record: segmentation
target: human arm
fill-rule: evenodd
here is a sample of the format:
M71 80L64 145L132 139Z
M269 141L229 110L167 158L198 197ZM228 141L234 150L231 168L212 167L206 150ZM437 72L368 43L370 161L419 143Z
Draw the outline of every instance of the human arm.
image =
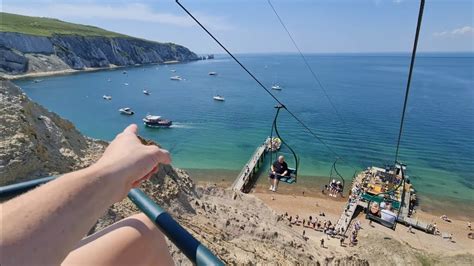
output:
M283 162L283 170L284 170L282 174L280 175L284 176L288 176L289 174L289 170L287 165L286 162Z
M66 174L51 182L1 205L2 213L0 220L2 227L2 236L0 265L59 265L79 241L88 231L102 214L114 203L123 199L131 188L138 185L143 180L150 177L160 163L169 164L170 160L169 153L154 146L145 146L141 144L136 135L137 125L132 125L127 128L112 141L100 159L93 165L81 170Z

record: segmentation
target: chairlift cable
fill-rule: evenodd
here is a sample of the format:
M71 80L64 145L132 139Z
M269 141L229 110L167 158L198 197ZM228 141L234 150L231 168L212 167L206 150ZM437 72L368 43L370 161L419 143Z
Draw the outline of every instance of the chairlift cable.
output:
M336 115L341 122L342 123L349 134L352 135L349 128L347 124L331 99L322 83L310 65L294 39L292 35L281 18L276 10L270 0L266 0L271 8L278 19L280 23L286 32L288 36L297 50L303 61L306 66L310 72L316 82L319 86L326 98L330 104Z
M231 56L234 61L239 64L241 68L249 74L272 98L279 104L299 123L306 129L308 133L312 135L315 138L322 144L332 153L338 158L342 159L342 157L335 151L319 136L312 130L299 118L284 105L275 95L271 93L269 89L267 89L263 83L256 78L231 52L203 25L202 25L200 21L191 14L179 1L180 0L175 0L176 3L205 31L221 48L225 50L228 55Z
M410 89L411 81L413 70L416 54L419 36L422 20L424 8L425 0L421 0L420 5L417 24L412 53L407 83L406 88L403 108L400 122L400 126L399 131L397 143L395 155L395 164L397 163L399 154L399 148L403 131L404 122L409 93Z

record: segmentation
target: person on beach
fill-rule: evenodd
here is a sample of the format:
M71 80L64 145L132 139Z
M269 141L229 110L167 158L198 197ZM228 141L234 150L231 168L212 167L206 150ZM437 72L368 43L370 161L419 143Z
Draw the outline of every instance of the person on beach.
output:
M2 227L2 239L0 245L3 254L0 258L0 265L127 265L174 265L165 238L152 221L143 214L133 215L89 236L83 238L111 205L124 199L131 188L137 187L156 172L160 164L170 164L171 160L168 152L153 145L145 147L137 137L137 125L130 125L111 142L100 159L92 165L81 170L65 174L50 182L0 205L2 209L0 220Z
M279 181L279 176L289 176L289 171L288 166L285 160L284 156L280 155L277 160L273 163L271 167L271 171L269 175L269 180L270 186L269 190L276 192L277 190L278 185Z

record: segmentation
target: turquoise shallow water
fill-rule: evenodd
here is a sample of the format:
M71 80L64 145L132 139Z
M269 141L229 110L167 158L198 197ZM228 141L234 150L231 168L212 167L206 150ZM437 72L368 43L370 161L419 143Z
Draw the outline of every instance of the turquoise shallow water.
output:
M129 68L126 76L119 69L44 78L39 84L27 79L15 81L32 99L73 122L85 134L92 137L110 140L129 123L138 123L148 113L161 115L174 121L176 125L169 129L150 129L140 126L140 135L155 140L171 151L175 165L184 168L238 171L245 163L258 144L268 136L274 112L274 101L229 58L219 55L215 60L165 66L149 66ZM337 166L347 177L353 174L353 166L360 170L371 165L382 165L393 161L410 57L404 54L310 55L308 60L320 78L345 122L346 128L338 119L322 92L316 85L299 57L291 54L239 55L240 59L267 85L277 82L284 88L274 93L346 160ZM400 159L408 164L409 174L420 194L433 198L441 197L470 204L474 203L474 77L474 54L421 54L416 62L400 155ZM313 176L327 176L335 157L284 112L280 117L280 133L301 156L301 173L309 180ZM133 108L136 114L132 117L120 115L117 110L126 106ZM217 93L224 95L226 102L214 102L211 97ZM178 82L169 80L171 75L180 75L186 80ZM103 94L111 94L113 98L110 102L102 99ZM141 93L145 88L152 92L149 97ZM208 76L208 71L218 71L218 76Z

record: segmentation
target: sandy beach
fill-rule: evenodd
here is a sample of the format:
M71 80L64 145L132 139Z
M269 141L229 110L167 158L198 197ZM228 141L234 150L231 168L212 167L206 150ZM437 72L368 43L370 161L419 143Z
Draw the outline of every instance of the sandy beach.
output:
M437 213L426 212L419 208L413 217L432 224L434 221L442 234L452 234L453 238L451 241L438 236L425 233L414 229L412 233L408 232L408 227L399 223L394 231L375 223L369 226L369 221L365 219L364 212L358 215L354 220L360 220L363 229L359 233L360 241L359 245L354 247L340 247L338 239L326 240L327 245L339 252L346 251L354 252L366 244L365 242L381 241L385 238L389 237L413 248L431 255L436 256L443 254L451 256L463 254L469 254L474 255L474 240L467 237L469 231L467 227L468 221L472 222L474 213L467 213L463 216L449 216L451 222L443 221ZM308 220L309 216L316 217L321 220L330 220L333 224L338 220L343 209L346 199L344 198L334 198L324 195L319 191L312 190L301 188L296 188L286 185L281 185L277 193L268 191L268 187L261 183L258 183L251 194L260 199L273 210L278 214L283 215L286 213L294 218L297 214L300 220L304 219ZM305 230L305 234L311 239L318 241L325 236L323 233L310 228L304 228L300 226L293 226L294 230L301 231ZM227 188L231 185L223 179L218 182L212 182L220 187ZM200 184L209 184L210 182L197 182ZM324 217L319 216L320 213L325 213ZM348 232L352 231L352 227Z
M395 239L418 250L422 250L429 253L452 255L456 255L468 253L474 255L474 240L468 238L467 235L469 231L467 227L468 219L450 218L451 222L443 221L439 216L423 211L419 211L414 216L419 219L428 222L435 222L441 232L454 235L452 241L444 239L440 236L431 235L421 231L413 230L413 233L408 232L408 228L404 225L398 224L395 230L392 230L375 223L369 226L369 221L365 219L364 213L359 214L355 219L361 220L362 228L360 235L361 239L358 246L365 246L364 241L377 237L381 239L388 237ZM260 186L256 186L254 195L263 201L272 209L279 214L287 213L294 217L299 214L300 219L307 219L310 215L319 219L328 220L334 223L338 220L345 203L345 199L335 199L321 194L317 195L310 195L299 193L288 193L288 188L281 189L280 192L275 193L268 191L266 187ZM305 230L309 238L313 237L317 239L324 237L323 233L308 228L304 229L300 226L294 228L301 231ZM337 249L341 249L337 240L327 241L327 243ZM318 216L320 212L325 212L325 217ZM354 247L350 249L358 249L358 247Z
M12 75L1 73L1 77L9 80L13 80L27 78L34 78L43 77L54 76L65 75L84 72L90 72L106 70L110 69L121 68L121 66L110 65L112 66L101 68L86 68L81 70L69 69L50 71L31 72L24 74Z

